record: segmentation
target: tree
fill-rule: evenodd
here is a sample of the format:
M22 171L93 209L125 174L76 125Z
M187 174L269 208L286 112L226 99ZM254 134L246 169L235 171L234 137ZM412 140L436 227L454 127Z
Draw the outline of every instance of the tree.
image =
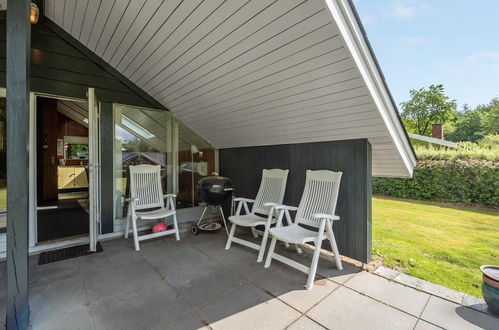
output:
M444 86L440 84L438 85L431 85L427 88L423 88L416 90L411 90L410 92L411 100L401 103L402 109L401 116L407 129L410 131L420 135L430 135L431 129L431 124L438 123L444 124L454 119L456 114L456 104L455 100L450 100L449 97L444 94Z
M454 129L447 134L447 139L456 142L464 142L462 141L476 142L487 135L499 133L499 99L494 98L487 104L483 105L479 105L473 109L471 109L465 105L458 115L454 125Z
M446 135L446 139L450 141L459 142L465 141L474 142L478 141L484 137L484 115L482 112L470 109L465 108L462 114L459 115L454 126L454 129Z
M485 133L488 134L499 134L499 98L495 98L491 100L491 101L485 108L487 109L484 122Z

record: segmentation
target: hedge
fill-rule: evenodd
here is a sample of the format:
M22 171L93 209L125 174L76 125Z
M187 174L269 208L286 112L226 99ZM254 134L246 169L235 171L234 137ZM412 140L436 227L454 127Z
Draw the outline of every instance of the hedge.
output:
M413 179L377 178L373 178L372 188L373 194L378 194L402 198L408 198L422 200L432 200L446 202L461 202L495 207L499 207L499 163L492 160L469 159L467 160L455 159L453 160L420 160L414 171Z

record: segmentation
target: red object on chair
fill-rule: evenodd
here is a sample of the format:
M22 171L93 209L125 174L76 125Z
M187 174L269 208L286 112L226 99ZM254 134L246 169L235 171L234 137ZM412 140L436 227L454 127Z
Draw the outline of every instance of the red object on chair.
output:
M165 223L161 222L159 223L157 223L152 226L152 231L153 233L162 232L167 230L167 225Z

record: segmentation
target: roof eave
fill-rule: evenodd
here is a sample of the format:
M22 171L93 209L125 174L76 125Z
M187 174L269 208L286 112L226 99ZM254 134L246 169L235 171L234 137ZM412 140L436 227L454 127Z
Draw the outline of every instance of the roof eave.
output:
M345 44L358 68L384 121L396 147L403 161L407 173L407 177L412 177L414 167L416 166L417 160L414 150L402 122L395 103L387 85L378 62L371 47L354 6L351 0L323 0L332 18L344 40Z

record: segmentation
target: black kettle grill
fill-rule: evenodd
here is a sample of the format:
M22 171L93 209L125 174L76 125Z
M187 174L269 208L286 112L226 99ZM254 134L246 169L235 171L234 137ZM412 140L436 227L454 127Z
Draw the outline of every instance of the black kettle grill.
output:
M228 235L228 231L226 222L222 207L222 204L228 200L233 195L234 189L233 182L228 178L220 176L215 172L211 174L213 175L200 179L197 185L198 192L200 199L207 204L204 209L200 218L197 224L191 227L191 233L196 236L199 232L199 230L208 231L215 231L221 228L221 223L206 222L202 222L204 216L209 205L210 206L215 206L223 221L227 233Z

